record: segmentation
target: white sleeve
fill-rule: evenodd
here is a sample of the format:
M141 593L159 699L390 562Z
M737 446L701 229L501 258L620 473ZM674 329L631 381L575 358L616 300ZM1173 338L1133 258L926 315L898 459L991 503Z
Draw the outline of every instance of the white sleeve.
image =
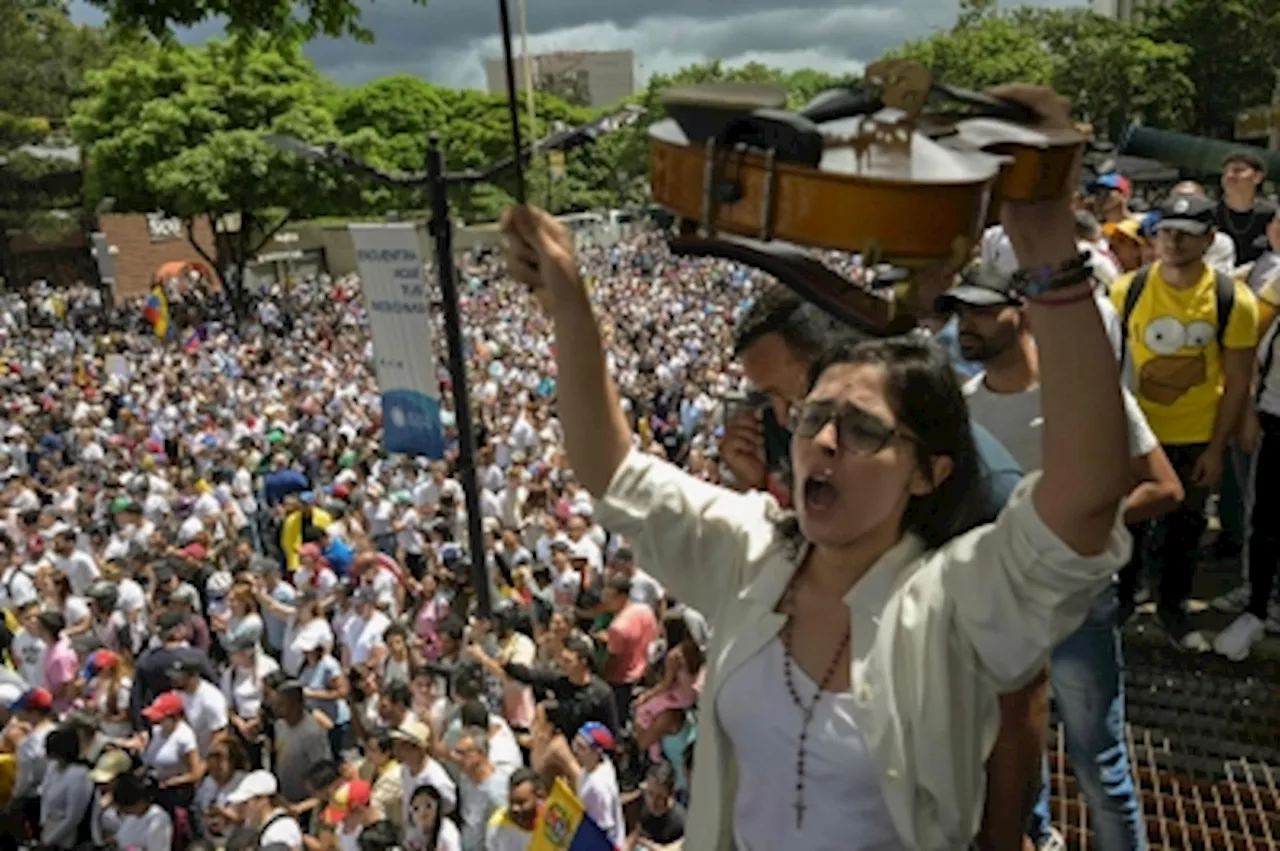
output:
M1154 451L1161 444L1151 428L1136 398L1127 388L1122 387L1122 392L1129 432L1130 455L1134 458L1142 458Z
M1119 509L1105 548L1097 555L1083 556L1070 549L1040 518L1032 497L1042 475L1036 471L1023 480L994 524L984 525L952 541L939 552L944 556L941 581L955 613L955 626L961 639L972 645L978 659L1002 692L1019 690L1048 657L1051 651L1082 623L1095 597L1129 559L1132 544ZM984 577L982 582L972 581L977 574Z

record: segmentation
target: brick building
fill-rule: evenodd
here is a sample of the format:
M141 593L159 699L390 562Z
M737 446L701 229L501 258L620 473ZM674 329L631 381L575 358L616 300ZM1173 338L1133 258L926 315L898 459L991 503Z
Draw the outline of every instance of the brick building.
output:
M203 267L208 265L189 242L178 220L155 215L125 214L110 213L99 216L100 229L111 249L115 275L115 296L118 302L135 298L148 292L155 272L164 264L177 261L198 264ZM196 240L211 253L214 244L207 220L201 219L195 222Z

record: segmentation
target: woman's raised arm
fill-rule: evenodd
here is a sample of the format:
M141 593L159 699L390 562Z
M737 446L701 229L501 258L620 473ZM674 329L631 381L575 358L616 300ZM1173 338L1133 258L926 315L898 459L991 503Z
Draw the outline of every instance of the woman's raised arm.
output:
M1043 474L1033 496L1035 507L1045 525L1077 554L1096 555L1105 549L1129 486L1128 434L1116 360L1092 294L1093 279L1028 298L1030 322L1039 354L1043 423ZM1074 216L1067 198L1026 204L1005 204L1001 221L1013 244L1021 269L1033 275L1047 275L1078 257ZM1015 85L998 92L1038 108L1046 127L1071 126L1067 101L1049 90Z
M617 389L607 371L602 341L587 292L580 276L570 234L554 217L537 208L525 206L510 209L503 219L509 274L530 285L555 325L558 411L570 464L579 480L593 497L602 497L631 448L631 433L621 408Z

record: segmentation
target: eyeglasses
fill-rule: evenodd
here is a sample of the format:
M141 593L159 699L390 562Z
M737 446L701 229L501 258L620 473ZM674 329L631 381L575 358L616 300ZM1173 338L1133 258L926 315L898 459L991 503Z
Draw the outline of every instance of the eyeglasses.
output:
M882 451L895 436L914 439L899 428L889 424L867 411L854 405L827 400L806 401L790 408L789 415L789 427L794 434L805 439L813 439L828 423L835 422L837 435L837 445L840 451L863 455L873 455Z

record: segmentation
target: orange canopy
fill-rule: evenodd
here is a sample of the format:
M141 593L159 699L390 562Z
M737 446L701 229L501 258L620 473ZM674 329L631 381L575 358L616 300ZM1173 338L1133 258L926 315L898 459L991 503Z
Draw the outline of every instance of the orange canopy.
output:
M213 276L205 263L194 261L170 261L165 263L156 270L153 280L161 282L171 278L177 278L182 276L190 269L195 269L212 281Z

